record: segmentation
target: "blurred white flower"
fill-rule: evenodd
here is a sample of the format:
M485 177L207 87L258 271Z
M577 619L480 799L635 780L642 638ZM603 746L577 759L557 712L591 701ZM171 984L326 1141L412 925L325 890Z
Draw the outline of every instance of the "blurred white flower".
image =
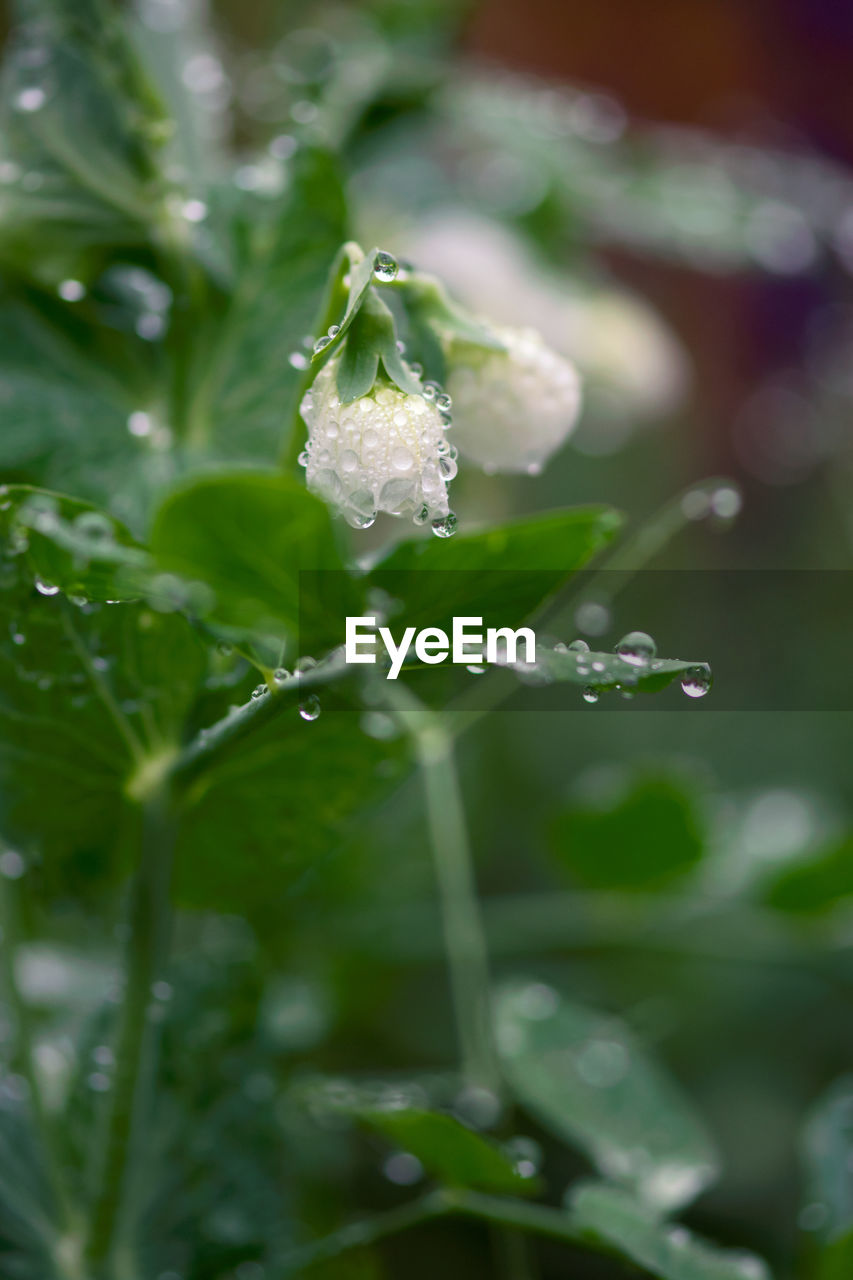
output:
M454 437L461 453L490 472L499 471L537 473L576 426L581 401L580 384L574 365L550 349L535 330L495 329L495 336L504 344L505 350L489 350L458 341L451 344L448 359L447 389L453 401Z
M342 404L336 389L338 357L323 367L301 403L301 413L310 433L301 461L306 468L307 488L338 509L353 528L369 528L380 510L396 516L410 516L418 525L432 520L437 533L450 516L446 486L456 473L455 452L445 439L445 419L436 405L420 395L410 395L380 378L370 393L349 404Z
M440 275L463 304L497 324L536 328L552 348L576 364L589 397L610 415L621 415L633 421L664 416L681 402L690 380L687 355L670 329L643 299L622 287L585 285L540 265L521 238L496 221L463 211L445 210L401 238L403 252L423 269Z

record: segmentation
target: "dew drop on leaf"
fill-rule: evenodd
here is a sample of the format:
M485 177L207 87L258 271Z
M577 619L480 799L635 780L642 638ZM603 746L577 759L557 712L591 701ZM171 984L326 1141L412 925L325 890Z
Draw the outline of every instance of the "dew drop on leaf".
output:
M399 269L396 259L390 254L384 251L380 251L374 256L373 269L375 278L382 283L389 283L396 279Z
M712 675L709 666L697 666L687 669L681 681L682 691L690 698L700 698L706 695L712 685Z
M299 705L299 713L302 719L310 722L316 720L319 716L321 712L321 708L319 700L316 695L312 695Z
M641 631L634 631L625 635L618 643L615 651L622 660L632 666L640 668L647 666L656 653L656 646L651 636Z

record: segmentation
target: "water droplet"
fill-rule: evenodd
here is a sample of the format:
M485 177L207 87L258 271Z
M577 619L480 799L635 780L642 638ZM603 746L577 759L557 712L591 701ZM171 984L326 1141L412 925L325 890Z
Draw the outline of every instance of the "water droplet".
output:
M268 688L266 684L260 684L252 690L251 697L255 701L268 693Z
M742 509L742 498L740 492L732 486L721 486L710 495L710 507L713 514L723 520L734 520Z
M467 664L466 668L468 672L475 675L484 674L488 668L484 665L476 663Z
M594 687L590 686L584 689L582 695L583 699L586 703L593 704L597 703L599 700L600 694Z
M534 1178L541 1167L543 1154L541 1146L531 1138L520 1135L512 1138L505 1144L505 1151L513 1162L516 1174L524 1178Z
M104 541L112 538L113 532L113 525L107 516L95 511L89 511L78 515L73 522L77 532L87 538L97 541Z
M710 667L704 664L687 669L681 680L682 691L690 698L700 698L706 695L712 685L712 675Z
M586 653L590 651L590 647L588 643L582 639L579 638L569 643L567 647L570 652Z
M275 682L278 684L282 684L290 679L290 672L285 668L281 667L275 670L274 675Z
M26 863L21 854L8 848L0 856L0 874L7 879L14 880L20 879L26 872Z
M445 413L449 412L452 406L452 398L448 393L443 392L436 396L435 405L441 412Z
M37 591L42 595L47 596L54 596L59 593L60 588L43 580L37 576L34 583Z
M340 331L341 327L339 324L331 324L328 329L328 336L332 339L337 336Z
M591 636L600 636L607 630L610 624L610 612L603 604L593 601L586 601L579 606L575 614L575 622L579 630Z
M656 653L656 646L654 640L647 633L640 631L634 631L625 635L618 643L615 651L622 660L634 667L642 668L647 666Z
M299 707L299 713L302 719L310 722L316 720L319 716L321 712L321 706L317 695L310 695Z
M81 300L86 294L86 288L80 281L73 279L68 279L61 282L58 287L58 294L64 301L71 302L76 302Z
M331 338L327 335L322 335L314 342L313 347L314 353L318 353L325 349L331 342Z
M128 416L127 427L130 434L139 438L143 438L151 434L154 424L152 417L147 413L143 411L135 411Z
M392 451L391 460L394 467L400 471L408 471L411 467L414 461L414 457L410 450L401 446L396 448Z
M29 86L20 90L13 101L16 109L25 113L34 113L41 109L47 101L47 94L41 86Z
M432 521L432 530L435 536L443 538L451 537L456 531L458 523L456 515L452 512L448 512L446 516L440 517Z
M413 516L413 523L417 526L423 525L428 521L430 513L428 505L423 505Z
M385 1177L394 1184L402 1186L411 1186L422 1179L424 1171L421 1162L412 1154L405 1152L391 1154L385 1161L382 1170Z
M382 283L388 283L396 279L399 269L396 259L390 254L381 250L374 256L373 269L375 278Z
M422 394L423 398L429 402L435 402L440 390L439 385L431 381L423 383Z

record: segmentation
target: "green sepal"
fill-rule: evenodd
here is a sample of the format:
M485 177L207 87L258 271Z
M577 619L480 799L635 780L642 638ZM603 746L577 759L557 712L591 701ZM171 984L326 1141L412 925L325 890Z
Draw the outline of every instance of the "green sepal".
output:
M373 265L378 249L374 248L366 255L357 243L351 241L344 244L337 254L330 270L327 288L320 314L324 317L322 325L339 323L339 330L331 340L312 355L312 364L321 365L340 347L366 298L374 275ZM339 322L335 319L342 307L343 315ZM349 285L344 284L348 275Z
M404 303L413 319L416 328L421 332L426 328L438 331L447 343L458 341L492 351L503 351L507 348L490 326L477 319L451 298L442 283L433 276L414 274L402 282L401 290Z
M393 314L385 302L374 292L368 291L350 325L346 343L337 374L337 390L342 403L347 404L369 393L376 381L380 359L386 376L404 392L414 395L421 394L422 386L401 357L397 345L397 334Z

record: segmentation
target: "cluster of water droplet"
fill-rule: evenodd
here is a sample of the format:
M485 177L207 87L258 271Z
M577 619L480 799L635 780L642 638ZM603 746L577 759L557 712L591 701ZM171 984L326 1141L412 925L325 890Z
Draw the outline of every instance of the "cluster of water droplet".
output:
M615 652L624 669L614 671L613 660L607 655L591 652L589 644L580 637L569 644L559 642L553 645L552 652L556 654L574 654L577 676L590 679L582 694L584 701L590 704L597 704L603 689L613 689L629 700L634 696L634 688L644 675L664 670L665 664L656 657L656 645L651 636L641 631L633 631L626 634L616 645ZM689 698L702 698L712 685L711 668L706 664L696 664L683 670L680 681L682 690Z
M549 348L535 330L499 329L494 332L506 349L491 351L465 343L454 343L450 349L448 387L454 403L454 424L460 451L490 474L495 471L538 473L551 454L565 441L577 423L581 400L580 380L572 363Z
M456 473L456 450L446 441L445 432L449 424L450 399L435 383L423 383L421 394L408 394L381 378L369 393L350 404L341 403L336 384L339 357L334 357L320 372L302 402L301 413L309 429L309 438L299 462L305 466L308 488L338 509L353 528L366 528L373 524L378 512L411 517L416 524L430 523L436 536L451 536L457 521L448 504L447 486Z

